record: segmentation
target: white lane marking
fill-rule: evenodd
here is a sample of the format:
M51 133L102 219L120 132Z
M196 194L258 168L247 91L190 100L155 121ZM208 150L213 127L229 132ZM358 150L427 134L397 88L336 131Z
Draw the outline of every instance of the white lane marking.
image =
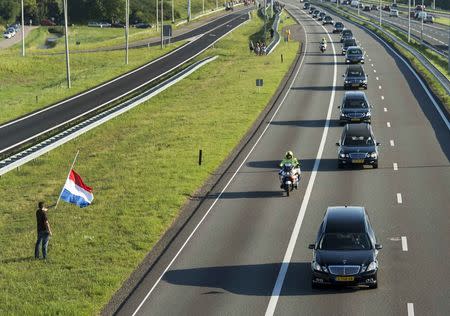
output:
M378 75L376 78L377 82L379 79Z
M381 98L383 100L386 98L382 95Z
M385 106L384 111L385 112L387 112L387 108Z
M375 70L377 69L372 70L374 71L374 73L378 72Z
M387 127L391 127L391 123L389 122L387 122Z
M332 44L334 59L334 64L333 87L330 99L326 121L321 140L315 161L305 193L294 228L292 232L284 258L274 286L268 306L266 310L265 316L273 316L282 288L284 281L294 250L300 230L313 187L324 148L330 123L331 115L335 97L335 89L337 77L337 61L335 48L330 35L327 33L329 39ZM326 31L325 27L321 27Z
M408 247L407 240L406 236L402 236L401 238L402 244L402 250L404 251L408 251Z
M393 163L393 167L394 171L398 171L398 164L397 163Z
M408 316L414 316L414 307L413 303L407 303L407 312Z
M374 67L374 64L371 64L372 67Z
M172 265L195 233L208 215L220 198L239 172L262 138L265 134L271 123L279 111L284 102L292 88L295 79L290 83L290 84L282 100L259 137L258 138L255 143L252 147L230 179L217 197L188 237L170 262L161 274L152 287L148 292L134 312L131 316L135 316L140 309L159 283L164 275ZM295 74L294 78L297 78L298 75L303 64L305 55L303 55L299 66ZM307 33L305 31L305 51L307 51L308 43Z
M402 202L402 197L401 193L397 193L397 202L398 204L402 204L403 200Z
M380 85L378 87L380 91L382 88L382 86Z
M390 140L390 144L393 148L395 146L394 141L395 140Z

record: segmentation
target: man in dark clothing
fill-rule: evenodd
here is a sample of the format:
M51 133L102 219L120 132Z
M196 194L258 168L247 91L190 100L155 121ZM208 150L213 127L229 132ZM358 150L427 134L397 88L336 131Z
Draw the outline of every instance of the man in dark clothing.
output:
M38 210L36 211L37 229L37 239L35 247L35 258L39 260L39 250L41 242L42 244L42 254L44 259L48 258L47 257L47 250L48 246L49 238L52 234L49 222L48 221L47 213L48 209L44 207L44 202L38 202Z

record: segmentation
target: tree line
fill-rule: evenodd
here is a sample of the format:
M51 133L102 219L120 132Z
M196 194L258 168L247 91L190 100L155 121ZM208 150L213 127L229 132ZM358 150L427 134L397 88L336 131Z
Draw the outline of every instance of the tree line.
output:
M88 21L102 21L115 22L124 21L125 11L125 0L68 0L68 5L69 19L71 24L84 23ZM44 19L50 19L58 23L63 22L63 0L24 0L24 17L27 25L31 19L33 24L38 24ZM143 22L154 23L156 18L155 6L156 0L130 0L130 22ZM21 20L21 0L0 0L0 23L5 24L16 22ZM165 19L171 19L171 0L164 0L164 5L166 9L164 13ZM179 18L182 15L175 9L175 18Z

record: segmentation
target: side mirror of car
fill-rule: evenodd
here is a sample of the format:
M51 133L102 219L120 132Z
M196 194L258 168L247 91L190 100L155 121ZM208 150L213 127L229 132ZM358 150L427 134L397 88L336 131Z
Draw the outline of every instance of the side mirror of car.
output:
M338 142L336 142L336 146L340 146L340 143Z
M380 244L375 244L375 248L376 250L380 250L384 247Z
M315 249L315 244L309 244L308 248L311 249Z
M377 142L376 145L379 146L382 144L379 142Z

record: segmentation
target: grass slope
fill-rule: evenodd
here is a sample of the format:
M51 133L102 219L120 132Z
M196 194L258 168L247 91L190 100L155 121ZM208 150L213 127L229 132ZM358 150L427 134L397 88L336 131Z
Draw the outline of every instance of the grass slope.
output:
M125 65L125 51L98 52L86 54L72 54L70 58L71 68L72 89L66 89L65 55L34 55L23 58L19 57L14 51L6 50L0 50L0 93L1 97L0 110L0 123L10 120L81 92L133 69L170 51L185 42L179 42L162 49L158 47L136 49L130 50L129 65Z
M299 42L281 43L271 56L255 56L248 51L248 38L260 30L262 23L254 14L254 18L216 45L207 54L220 55L218 59L146 103L63 146L14 172L0 178L0 242L2 246L0 263L0 315L84 315L97 314L132 271L172 223L189 196L201 186L233 149L267 104L296 55ZM92 206L82 209L63 203L55 210L50 211L49 218L54 234L50 244L48 261L37 261L32 258L36 232L34 211L37 200L54 201L59 193L72 158L78 147L81 151L76 169L94 189L95 201ZM255 78L264 78L265 86L259 93L255 88ZM200 168L197 164L198 148L203 148L204 163ZM293 19L283 19L280 29ZM285 62L279 63L282 52Z

